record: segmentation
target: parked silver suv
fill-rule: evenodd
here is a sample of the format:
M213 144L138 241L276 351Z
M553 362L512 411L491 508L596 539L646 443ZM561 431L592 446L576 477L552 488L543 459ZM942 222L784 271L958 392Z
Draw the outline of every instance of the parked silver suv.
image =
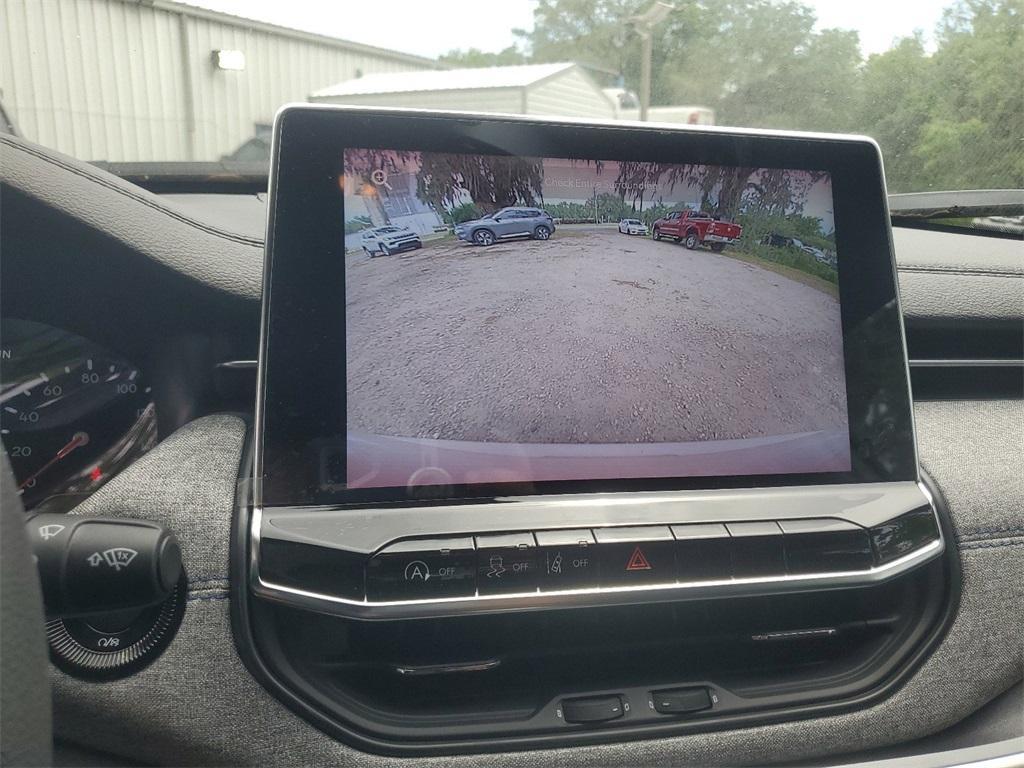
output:
M483 246L491 245L498 240L521 237L528 237L539 240L548 240L555 230L553 218L545 211L531 207L506 207L493 214L481 218L456 225L455 234L461 240Z

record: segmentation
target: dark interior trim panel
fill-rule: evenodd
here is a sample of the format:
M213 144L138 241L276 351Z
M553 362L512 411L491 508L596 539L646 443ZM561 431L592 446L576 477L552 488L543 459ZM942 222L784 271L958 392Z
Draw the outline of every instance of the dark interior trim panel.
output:
M327 615L270 601L250 592L252 510L242 498L233 530L232 618L236 645L245 665L274 696L318 728L359 749L394 755L446 754L602 743L750 726L869 707L894 691L938 643L957 610L960 589L958 556L953 549L881 587L865 586L755 598L734 597L672 602L395 621L367 621ZM663 714L657 708L657 692L676 691L708 699L709 707L679 715ZM599 723L568 723L566 706L576 702L622 708L622 715ZM585 640L560 647L559 642L526 640L563 625ZM941 497L934 498L943 541L951 541L952 527ZM617 659L615 675L601 670L604 656ZM448 649L435 641L421 646L422 637L451 638ZM573 669L572 656L587 657L586 669ZM612 628L627 625L645 629L618 635ZM767 624L756 606L778 619ZM409 677L408 668L434 672ZM588 645L591 626L600 640ZM687 676L687 657L698 676ZM699 628L712 615L716 627ZM689 643L679 646L681 627ZM337 647L349 649L335 660Z

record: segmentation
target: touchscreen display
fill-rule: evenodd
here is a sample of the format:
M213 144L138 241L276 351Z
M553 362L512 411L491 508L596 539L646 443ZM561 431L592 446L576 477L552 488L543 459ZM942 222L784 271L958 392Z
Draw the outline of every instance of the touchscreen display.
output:
M831 179L827 173L792 169L437 153L349 147L344 151L345 335L347 440L341 484L350 489L616 479L849 472L851 467L848 415Z

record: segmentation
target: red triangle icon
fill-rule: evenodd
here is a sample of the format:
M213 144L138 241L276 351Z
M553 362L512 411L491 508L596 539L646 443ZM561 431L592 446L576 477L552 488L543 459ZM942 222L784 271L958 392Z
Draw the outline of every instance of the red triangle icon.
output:
M639 546L634 549L626 567L626 571L648 570L652 570L652 567Z

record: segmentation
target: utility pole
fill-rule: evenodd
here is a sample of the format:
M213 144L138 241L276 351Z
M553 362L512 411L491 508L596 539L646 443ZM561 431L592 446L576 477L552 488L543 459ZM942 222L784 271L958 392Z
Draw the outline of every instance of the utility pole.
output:
M629 20L640 37L642 44L641 78L640 93L640 108L639 117L641 121L647 121L650 103L651 91L653 44L653 34L656 27L667 19L674 8L673 4L658 0L643 13L633 17Z
M652 60L653 50L653 43L651 31L640 32L642 41L642 56L640 106L640 110L639 117L641 121L647 121L650 101Z

